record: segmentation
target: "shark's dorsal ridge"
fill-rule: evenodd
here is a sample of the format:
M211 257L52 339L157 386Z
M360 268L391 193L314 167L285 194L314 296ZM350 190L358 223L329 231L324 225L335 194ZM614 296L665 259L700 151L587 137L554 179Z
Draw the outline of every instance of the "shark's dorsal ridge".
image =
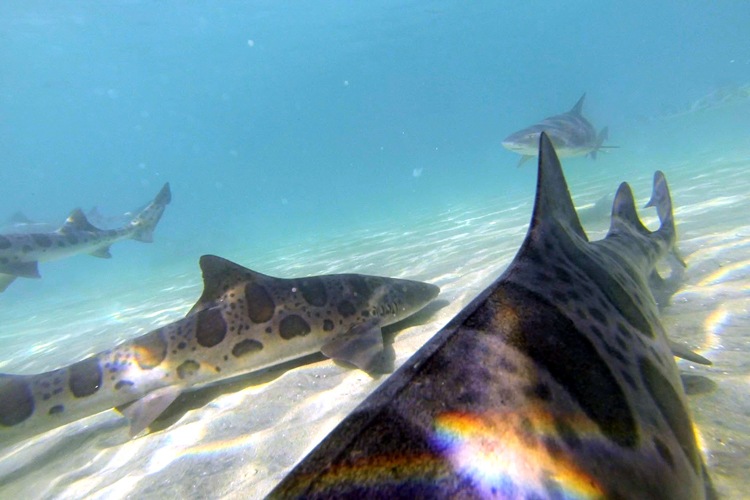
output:
M213 255L204 255L200 257L199 264L202 272L204 287L203 292L200 298L193 307L188 314L192 314L198 311L212 306L221 296L227 289L242 281L254 281L265 276L260 273L253 271L227 259Z
M633 229L642 234L650 234L650 232L643 224L637 214L634 197L631 189L628 183L622 182L618 189L613 202L611 217L610 234L614 233L623 225Z
M582 110L584 102L586 95L586 93L584 93L577 102L574 106L569 112L570 114L577 115L582 115Z
M74 230L78 231L99 232L102 231L90 223L81 209L77 207L69 216L63 225L59 230L60 233L66 233Z
M585 240L588 240L577 214L558 158L551 141L545 132L541 132L540 139L538 169L537 191L531 224L531 231L551 221L563 226Z

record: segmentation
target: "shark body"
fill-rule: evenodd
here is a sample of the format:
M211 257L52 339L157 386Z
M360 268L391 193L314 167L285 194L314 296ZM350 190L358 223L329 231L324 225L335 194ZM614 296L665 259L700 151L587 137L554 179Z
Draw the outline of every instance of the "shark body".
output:
M117 229L103 229L93 226L80 209L74 210L63 225L57 231L8 234L0 234L0 292L4 291L17 277L40 278L38 263L61 259L83 253L103 258L111 258L110 247L115 242L126 239L133 239L144 242L152 242L153 232L171 198L170 188L168 182L162 188L153 201L134 216L130 222Z
M383 350L381 327L400 321L423 307L439 294L438 286L416 281L355 274L326 275L304 278L284 279L263 275L216 256L203 256L200 261L204 279L204 293L185 318L61 369L34 375L0 375L0 446L8 445L35 434L116 407L130 405L121 411L129 418L133 437L145 429L183 391L238 375L255 371L320 351L329 357L346 361L368 372L376 366Z
M590 242L578 220L552 141L541 134L536 202L526 239L507 270L354 411L272 491L269 498L419 498L584 499L699 499L705 496L704 470L679 375L650 287L656 285L655 263L673 252L676 238L670 196L663 174L655 173L653 201L662 225L652 233L639 221L629 185L621 184L614 199L610 231L603 240Z
M546 118L540 122L516 132L507 137L502 143L505 148L522 155L519 161L518 166L537 155L537 147L539 143L540 133L545 132L553 144L559 157L570 157L588 155L594 160L599 150L616 146L603 146L603 142L608 139L608 130L606 126L597 134L593 126L582 114L582 109L586 94L583 94L573 108L568 112Z

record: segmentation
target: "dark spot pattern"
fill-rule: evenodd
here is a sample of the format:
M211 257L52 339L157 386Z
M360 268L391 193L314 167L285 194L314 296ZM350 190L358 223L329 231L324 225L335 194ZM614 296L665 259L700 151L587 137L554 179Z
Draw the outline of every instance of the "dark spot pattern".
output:
M337 308L338 313L343 317L346 318L355 314L356 313L356 309L350 301L346 300L342 300L342 301L338 303Z
M26 377L9 375L0 375L0 426L4 426L8 427L19 424L28 418L33 414L35 407L34 397L31 388L28 383Z
M635 302L633 298L618 280L614 278L612 270L606 268L594 258L583 258L571 259L570 256L580 255L580 251L575 245L568 235L563 229L556 227L551 227L552 234L550 237L558 241L564 253L590 279L596 283L599 289L607 298L610 304L614 305L622 316L641 333L650 338L654 338L654 334L648 320ZM613 256L613 260L620 261ZM604 247L599 246L598 250Z
M279 325L279 333L281 337L288 340L297 336L305 336L311 332L311 327L304 319L297 315L289 315L282 319Z
M528 448L534 448L536 445L536 441L535 436L536 432L535 428L533 424L526 416L522 417L520 424L519 436L524 443Z
M102 383L103 374L97 358L91 357L70 366L68 384L70 389L74 396L78 398L90 396L98 391Z
M61 413L65 410L63 405L55 405L50 408L48 412L49 415L53 415Z
M606 325L607 321L606 317L603 312L599 309L595 307L591 307L587 310L592 318L602 324Z
M115 388L116 390L120 390L121 388L126 387L134 386L133 382L129 380L120 380L115 384Z
M52 241L48 235L42 234L32 234L32 237L35 243L41 247L48 248L52 246Z
M653 439L654 445L658 453L661 457L670 467L670 468L674 469L675 465L673 456L669 449L666 445L662 440L655 436Z
M544 383L537 383L534 387L529 389L528 394L543 401L552 401L552 394L550 389L548 385Z
M595 422L605 436L619 446L630 448L636 446L639 438L635 419L622 389L610 369L586 334L578 330L576 325L543 297L512 283L504 283L493 295L492 302L498 304L495 315L484 315L492 324L476 325L482 331L495 331L507 339L508 343L525 353L534 360L536 364L546 369L557 383L565 387L590 419Z
M700 462L691 421L685 408L678 394L670 383L647 358L640 358L639 365L643 381L657 406L664 417L676 438L684 454L696 472L700 475Z
M11 241L7 237L0 235L0 250L2 250L9 249L12 245Z
M558 434L562 439L570 448L575 449L580 448L582 443L580 437L573 426L569 425L566 421L560 418L555 418L554 421L555 428Z
M323 323L323 330L326 331L331 331L333 330L335 326L332 320L328 319L325 319Z
M245 339L234 345L232 349L232 353L235 357L239 358L252 353L257 352L263 349L263 345L262 343L252 339Z
M165 359L167 352L167 343L164 337L164 332L161 327L148 333L138 338L133 341L133 350L136 361L141 369L152 369L159 365Z
M248 283L245 287L245 295L248 317L256 324L267 322L272 318L275 310L275 305L273 299L265 288L255 283Z
M297 282L297 287L308 304L318 307L322 307L326 305L328 299L325 285L323 281L320 277L312 277L308 278L300 279Z
M184 379L194 375L200 368L200 364L193 360L187 360L180 364L177 368L177 374L180 379Z
M197 315L196 334L196 339L199 345L206 347L212 347L222 342L226 335L227 331L227 325L218 307L200 311Z

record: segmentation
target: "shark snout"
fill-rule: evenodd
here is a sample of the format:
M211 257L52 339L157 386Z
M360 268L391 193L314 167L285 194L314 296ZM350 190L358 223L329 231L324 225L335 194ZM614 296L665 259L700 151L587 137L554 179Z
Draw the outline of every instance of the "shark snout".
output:
M413 314L421 309L437 297L441 289L437 286L429 283L407 280L400 280L399 287L400 302L401 306L398 316L404 318Z

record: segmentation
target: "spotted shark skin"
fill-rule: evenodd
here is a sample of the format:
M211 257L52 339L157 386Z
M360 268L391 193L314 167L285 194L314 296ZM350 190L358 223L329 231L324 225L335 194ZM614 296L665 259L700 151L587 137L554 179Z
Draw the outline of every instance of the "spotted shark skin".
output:
M126 239L132 239L143 242L152 242L153 232L171 198L171 191L167 182L151 203L134 216L132 220L118 229L101 229L92 225L80 209L74 210L63 225L58 230L50 232L18 233L14 234L0 234L0 292L4 291L17 277L40 278L38 263L66 258L75 255L84 253L103 258L111 258L109 248L113 243Z
M541 132L545 132L551 140L559 157L570 157L587 155L595 159L599 150L617 147L602 145L608 138L608 128L605 127L597 134L593 126L581 113L586 95L585 92L573 108L568 112L546 118L540 122L516 132L507 137L502 143L505 148L522 155L518 163L519 167L524 163L537 155L537 148Z
M285 279L263 275L216 256L205 255L200 260L204 281L204 293L185 318L61 369L34 375L0 375L0 447L14 443L24 438L112 408L128 405L122 412L130 419L132 436L141 433L182 391L242 374L248 373L321 351L329 357L346 361L368 371L375 367L383 349L381 327L397 322L421 309L438 295L440 287L418 281L354 274L326 275L303 278Z
M657 171L654 187L662 226L652 233L639 222L629 185L622 183L614 200L610 232L603 240L590 242L578 221L559 162L548 136L541 134L536 204L527 237L508 269L355 410L270 493L269 498L375 498L630 499L697 499L705 497L703 467L677 368L648 285L655 263L675 247L675 231L669 194L663 174Z

